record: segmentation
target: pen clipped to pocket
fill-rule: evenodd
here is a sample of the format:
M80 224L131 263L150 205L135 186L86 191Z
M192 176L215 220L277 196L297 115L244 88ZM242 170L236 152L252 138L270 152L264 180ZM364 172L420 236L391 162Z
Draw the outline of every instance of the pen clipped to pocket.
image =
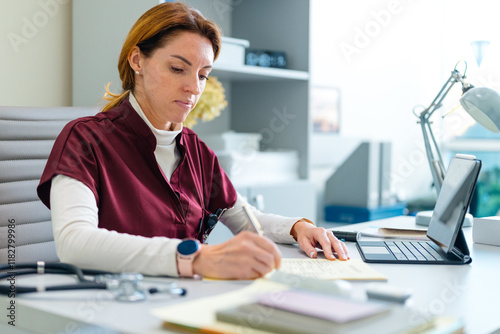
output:
M201 218L199 227L198 231L198 235L202 234L203 232L202 239L202 243L206 243L207 240L210 233L214 228L222 215L223 215L226 210L227 209L217 209L216 214L212 213L205 215Z

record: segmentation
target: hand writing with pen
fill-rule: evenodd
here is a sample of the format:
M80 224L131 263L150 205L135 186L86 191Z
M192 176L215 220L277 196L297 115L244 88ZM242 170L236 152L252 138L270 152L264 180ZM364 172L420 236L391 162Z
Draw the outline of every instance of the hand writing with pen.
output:
M226 242L214 245L204 245L200 253L193 262L193 269L195 273L204 277L209 277L225 279L253 279L261 277L273 270L280 268L281 258L281 253L276 244L270 239L263 235L260 225L248 206L244 208L255 231L244 231L239 233L234 237ZM317 227L305 219L301 219L294 224L290 233L298 243L299 247L311 258L317 258L317 245L321 246L327 259L335 260L334 251L340 260L349 260L349 255L346 245L334 236L332 232L321 227Z

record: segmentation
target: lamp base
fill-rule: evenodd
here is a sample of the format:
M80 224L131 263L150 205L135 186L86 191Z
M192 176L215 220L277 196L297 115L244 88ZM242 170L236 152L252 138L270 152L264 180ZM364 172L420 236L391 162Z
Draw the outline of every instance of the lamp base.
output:
M429 226L432 217L433 211L422 211L417 213L415 221L417 225L425 226ZM464 221L462 227L471 227L473 222L473 216L470 214L468 212L464 218Z

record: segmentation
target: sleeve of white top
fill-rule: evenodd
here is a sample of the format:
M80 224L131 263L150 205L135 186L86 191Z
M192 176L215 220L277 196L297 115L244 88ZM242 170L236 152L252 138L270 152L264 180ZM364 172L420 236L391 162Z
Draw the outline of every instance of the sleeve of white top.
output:
M178 276L176 262L176 249L181 240L162 237L156 237L150 238L111 231L98 227L98 210L94 194L88 187L78 180L62 175L57 175L52 179L50 198L54 238L58 257L63 262L71 263L82 268L119 272L139 272L149 275L157 275Z
M221 218L221 222L229 228L234 235L242 231L247 230L253 231L253 227L250 221L241 205L244 203L251 208L262 227L265 236L269 237L273 242L288 244L296 243L295 239L291 236L290 232L293 226L298 220L302 219L302 217L288 217L261 212L254 207L248 204L240 194L238 194L237 200L233 208L226 211Z

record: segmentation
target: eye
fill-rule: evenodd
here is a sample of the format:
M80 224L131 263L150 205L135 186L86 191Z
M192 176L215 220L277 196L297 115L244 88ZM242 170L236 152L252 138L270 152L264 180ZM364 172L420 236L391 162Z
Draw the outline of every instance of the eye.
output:
M201 80L209 80L209 77L204 75L201 75L199 76Z
M182 73L183 71L183 69L175 67L172 66L171 68L172 72L177 73Z

